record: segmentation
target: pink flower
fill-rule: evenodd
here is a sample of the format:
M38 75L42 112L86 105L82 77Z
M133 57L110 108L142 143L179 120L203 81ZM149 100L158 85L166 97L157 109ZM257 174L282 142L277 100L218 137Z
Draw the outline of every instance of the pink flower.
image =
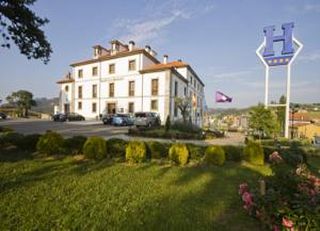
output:
M287 228L290 228L290 231L292 229L294 224L292 220L291 222L291 220L284 217L282 219L282 225Z
M278 226L274 225L273 227L273 231L280 231L280 228Z
M281 157L277 151L275 151L270 155L269 156L269 161L275 163L279 163L283 161L282 157Z
M243 183L239 185L239 192L238 190L239 194L240 195L244 194L243 193L248 191L248 184L247 183Z
M253 203L252 197L250 193L248 192L244 192L242 196L243 203L244 201L247 206L251 206Z

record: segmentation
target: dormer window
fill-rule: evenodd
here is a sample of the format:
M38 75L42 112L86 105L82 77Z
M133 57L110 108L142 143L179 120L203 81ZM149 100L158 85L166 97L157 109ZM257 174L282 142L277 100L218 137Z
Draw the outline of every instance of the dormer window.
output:
M92 76L97 76L98 74L98 67L93 67L92 70Z

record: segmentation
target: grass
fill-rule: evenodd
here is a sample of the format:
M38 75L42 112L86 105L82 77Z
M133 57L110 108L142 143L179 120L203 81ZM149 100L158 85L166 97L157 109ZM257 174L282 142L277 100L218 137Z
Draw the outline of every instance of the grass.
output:
M265 166L254 167L249 165L228 162L222 167L206 167L196 166L178 167L165 164L153 163L134 165L128 165L124 163L113 163L106 161L95 162L87 161L76 161L72 156L60 159L50 158L42 158L32 159L23 157L19 159L16 155L13 159L0 159L0 230L64 230L68 229L77 230L135 230L139 229L150 230L261 230L258 222L244 213L237 193L238 185L244 181L255 184L262 175L270 174L270 169Z

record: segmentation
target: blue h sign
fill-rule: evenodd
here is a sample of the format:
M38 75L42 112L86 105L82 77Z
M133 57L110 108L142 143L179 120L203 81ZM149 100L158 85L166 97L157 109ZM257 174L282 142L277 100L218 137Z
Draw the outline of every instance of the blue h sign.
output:
M266 44L265 49L262 56L267 57L274 56L275 54L274 50L273 49L273 43L276 42L283 42L282 56L283 55L293 55L294 52L292 34L294 23L292 22L290 23L286 23L282 25L283 35L275 36L274 37L275 26L270 26L264 27L264 31L266 39Z

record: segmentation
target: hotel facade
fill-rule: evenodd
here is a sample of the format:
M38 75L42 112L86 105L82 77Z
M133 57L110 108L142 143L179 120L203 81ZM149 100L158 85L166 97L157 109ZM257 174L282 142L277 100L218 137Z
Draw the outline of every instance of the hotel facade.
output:
M134 42L130 41L128 45L116 40L110 42L111 48L107 49L99 45L93 46L93 57L87 60L78 62L71 64L72 71L63 78L57 82L60 87L59 105L57 111L62 113L75 112L80 114L89 119L99 118L100 114L147 112L151 111L158 113L161 119L163 125L168 115L171 121L181 120L182 116L175 102L175 98L177 97L190 99L191 104L190 113L191 122L201 127L203 122L204 98L204 85L200 78L190 65L180 60L168 62L168 55L163 55L163 61L161 62L156 58L157 54L149 45L144 48L136 47Z

